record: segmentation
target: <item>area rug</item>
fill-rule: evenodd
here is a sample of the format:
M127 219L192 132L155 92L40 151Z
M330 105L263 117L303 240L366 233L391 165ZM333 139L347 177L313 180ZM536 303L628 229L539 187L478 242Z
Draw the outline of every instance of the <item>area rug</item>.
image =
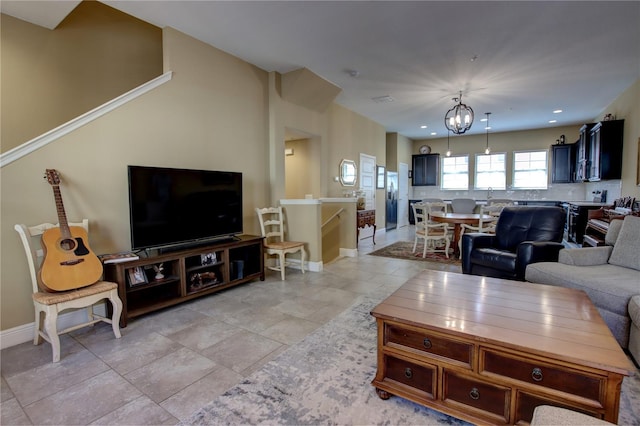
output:
M451 253L448 259L444 253L426 253L426 258L422 258L422 246L420 243L418 246L415 253L412 252L414 242L400 241L390 245L369 253L370 255L393 258L423 261L439 262L456 265L456 264L460 265L460 260L452 255Z
M379 398L371 384L376 372L376 325L369 312L382 300L367 297L309 335L263 367L192 415L182 423L188 425L238 424L247 425L372 425L376 424L393 425L405 424L418 425L464 425L468 423L397 397L384 401ZM640 370L635 376L624 379L620 404L619 425L639 424L640 420Z

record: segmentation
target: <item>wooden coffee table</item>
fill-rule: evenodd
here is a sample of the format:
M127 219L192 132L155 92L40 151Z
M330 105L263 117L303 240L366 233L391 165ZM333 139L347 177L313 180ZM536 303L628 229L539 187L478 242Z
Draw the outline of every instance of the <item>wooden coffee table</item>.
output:
M535 406L545 404L564 407L616 423L618 416L620 391L623 378L635 371L633 366L584 292L560 287L437 271L426 270L407 282L370 312L378 322L378 369L373 384L382 399L396 395L473 423L515 424L529 423Z

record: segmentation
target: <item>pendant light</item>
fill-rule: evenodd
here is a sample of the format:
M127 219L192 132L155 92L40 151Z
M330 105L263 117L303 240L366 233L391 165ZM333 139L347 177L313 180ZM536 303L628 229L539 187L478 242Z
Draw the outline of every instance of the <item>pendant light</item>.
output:
M491 150L489 146L489 131L490 127L489 124L489 117L491 113L492 112L487 112L486 114L485 112L486 118L486 128L485 126L486 132L486 146L485 151L484 151L486 155L490 154Z
M447 147L446 156L449 157L451 156L450 143L450 132L448 129L447 140Z
M462 103L462 92L460 91L459 98L453 98L452 100L459 103L445 113L445 127L455 134L462 134L471 128L474 118L474 113L472 108Z

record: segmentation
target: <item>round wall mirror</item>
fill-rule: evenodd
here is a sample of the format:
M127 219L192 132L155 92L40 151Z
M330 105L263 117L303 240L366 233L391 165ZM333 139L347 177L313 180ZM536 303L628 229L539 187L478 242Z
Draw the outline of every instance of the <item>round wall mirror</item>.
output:
M356 182L357 178L357 170L355 161L343 159L340 164L339 173L340 181L343 186L354 186Z

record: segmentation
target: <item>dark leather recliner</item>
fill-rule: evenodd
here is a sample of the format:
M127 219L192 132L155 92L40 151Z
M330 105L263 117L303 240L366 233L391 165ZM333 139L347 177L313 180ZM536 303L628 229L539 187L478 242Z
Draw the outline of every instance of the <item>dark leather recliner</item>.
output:
M508 206L503 209L496 226L495 235L475 233L464 234L462 240L462 273L467 274L495 277L523 281L526 267L529 263L557 261L559 251L564 247L562 243L566 214L561 207L525 206Z

